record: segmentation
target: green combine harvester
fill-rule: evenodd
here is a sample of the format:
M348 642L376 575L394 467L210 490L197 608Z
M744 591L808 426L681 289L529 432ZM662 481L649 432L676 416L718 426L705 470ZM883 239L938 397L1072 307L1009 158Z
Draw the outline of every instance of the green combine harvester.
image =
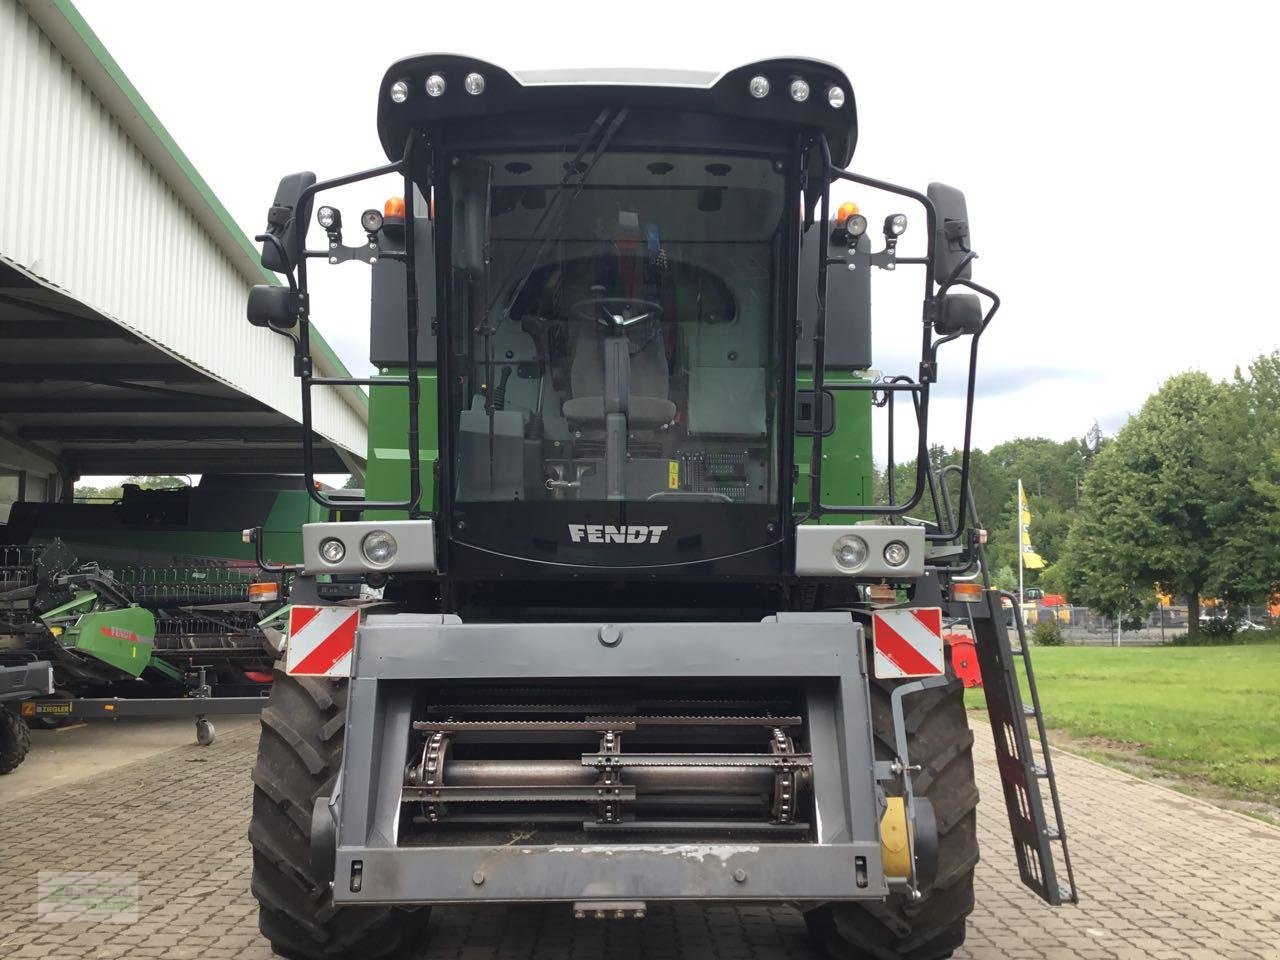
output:
M281 179L263 235L262 262L286 281L251 291L248 319L293 340L307 439L316 385L367 386L371 397L366 500L339 502L307 481L313 500L344 517L302 526L302 573L294 580L287 644L262 721L250 834L262 932L283 957L376 959L422 949L432 904L561 903L583 922L640 920L664 902L797 904L817 941L835 957L941 959L963 943L978 855L971 731L942 637L944 620L965 622L975 637L1018 865L1025 884L1053 905L1076 898L1038 702L1019 695L1018 664L1032 680L1020 621L1011 642L967 491L977 348L999 300L975 280L964 195L939 183L922 192L848 171L858 133L852 88L839 68L802 58L756 62L720 75L629 69L516 74L475 59L433 53L392 64L376 93L383 166L319 182L310 172ZM313 261L371 266L371 378L316 377L310 357L308 270ZM900 321L920 360L900 376L873 371L870 283L892 270L922 285L921 314ZM963 459L957 470L934 474L928 454L929 401L944 358L954 357L968 392ZM401 195L347 223L322 192L392 176ZM890 465L909 446L910 477L889 466L887 503L874 495L872 423L884 420ZM321 585L335 575L359 580L365 601L326 602ZM835 184L885 213L882 228L851 203L832 209Z

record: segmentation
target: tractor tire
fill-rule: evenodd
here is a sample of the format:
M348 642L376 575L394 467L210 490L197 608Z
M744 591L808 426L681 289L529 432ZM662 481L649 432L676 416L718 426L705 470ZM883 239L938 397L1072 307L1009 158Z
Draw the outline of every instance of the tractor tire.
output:
M11 773L24 761L30 749L30 733L26 722L18 715L0 705L0 775Z
M948 685L910 695L903 701L910 763L922 766L913 779L914 793L931 801L938 825L938 864L935 880L922 890L923 898L913 904L906 894L893 893L884 902L832 902L804 914L810 936L832 957L841 960L945 960L964 943L967 918L974 906L973 877L979 854L976 827L977 790L972 759L973 736L969 729L963 699L963 686L948 666ZM877 760L894 759L890 697L892 686L872 680L870 688Z
M346 682L288 676L277 667L270 697L262 712L259 749L252 775L254 789L249 838L253 851L252 891L259 903L259 927L277 955L294 960L383 960L423 950L430 908L405 909L381 906L335 906L331 897L330 872L314 865L310 841L314 799L331 793L341 763L347 693Z

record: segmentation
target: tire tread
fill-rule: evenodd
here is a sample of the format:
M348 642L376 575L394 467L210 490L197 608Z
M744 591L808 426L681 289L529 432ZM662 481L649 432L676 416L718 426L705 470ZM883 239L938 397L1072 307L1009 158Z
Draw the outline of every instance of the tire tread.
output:
M252 772L253 810L248 836L253 852L252 891L259 904L259 927L277 955L295 960L382 960L399 956L424 946L429 907L407 910L381 906L335 906L328 879L312 862L310 841L312 808L316 797L329 795L341 764L347 690L344 682L286 676L277 664L271 696L262 713L258 756Z

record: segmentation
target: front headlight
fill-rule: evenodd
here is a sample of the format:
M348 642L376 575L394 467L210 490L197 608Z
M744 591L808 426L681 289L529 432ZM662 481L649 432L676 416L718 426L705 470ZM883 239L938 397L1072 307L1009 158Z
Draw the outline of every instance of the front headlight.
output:
M909 549L905 543L895 540L887 544L883 551L883 556L886 563L893 567L901 567L906 563L910 555Z
M320 543L319 552L322 559L326 562L332 564L336 564L342 561L345 556L345 547L341 540L334 538L327 538Z
M398 549L397 541L391 533L383 530L374 530L365 536L361 544L361 550L363 555L368 562L377 566L383 566L390 563L396 556Z
M861 567L866 563L869 553L866 541L861 537L854 535L845 535L836 540L832 547L836 565L847 571L852 571Z

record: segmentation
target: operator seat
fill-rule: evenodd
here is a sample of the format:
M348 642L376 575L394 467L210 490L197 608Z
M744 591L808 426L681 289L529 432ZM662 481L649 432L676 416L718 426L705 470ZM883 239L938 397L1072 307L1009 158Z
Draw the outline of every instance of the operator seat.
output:
M669 399L669 370L663 337L656 333L637 351L630 354L629 371L628 420L632 426L653 428L674 421L677 406ZM562 413L566 420L593 426L604 424L604 343L608 335L593 325L581 331L574 341L570 381L572 396L562 404Z

